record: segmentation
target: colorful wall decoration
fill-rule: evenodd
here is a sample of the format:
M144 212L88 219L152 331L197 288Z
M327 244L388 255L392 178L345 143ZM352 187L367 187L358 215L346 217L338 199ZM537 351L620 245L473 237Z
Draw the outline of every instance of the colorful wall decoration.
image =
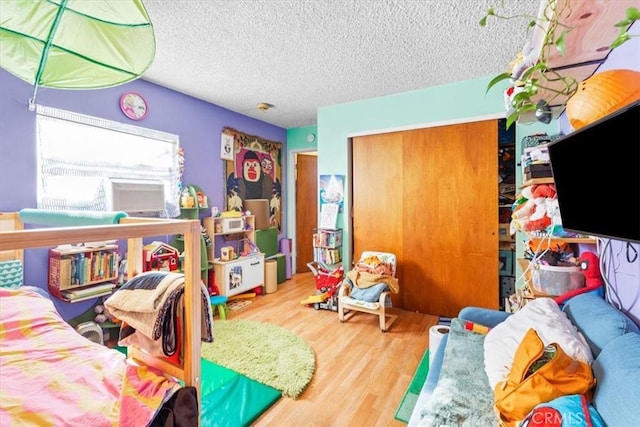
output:
M224 160L225 178L226 210L244 211L244 201L248 199L265 199L269 201L270 225L279 229L281 225L282 169L282 143L264 139L258 136L246 134L231 128L223 128L223 135L233 137L233 160Z
M344 192L344 175L320 175L319 183L320 208L325 203L337 204L339 208L339 212L342 212L343 208Z

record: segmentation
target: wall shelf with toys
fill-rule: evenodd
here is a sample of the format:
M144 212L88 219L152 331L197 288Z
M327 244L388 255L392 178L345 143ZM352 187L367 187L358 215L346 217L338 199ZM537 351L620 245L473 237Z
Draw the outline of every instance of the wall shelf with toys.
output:
M199 216L203 209L207 209L209 207L208 198L204 193L201 188L195 185L187 185L183 187L179 200L180 212L180 218L187 219L199 219Z

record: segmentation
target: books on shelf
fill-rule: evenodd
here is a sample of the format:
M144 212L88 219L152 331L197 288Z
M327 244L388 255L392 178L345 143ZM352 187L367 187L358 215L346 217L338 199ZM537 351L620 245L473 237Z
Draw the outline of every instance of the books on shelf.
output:
M336 249L328 248L314 247L314 261L330 265L336 264L341 262L341 249L337 248Z
M99 284L87 287L76 289L72 289L61 291L61 295L65 298L71 301L77 301L81 299L87 299L109 294L112 292L116 285L110 282Z
M335 248L342 245L342 230L328 230L320 229L315 233L313 235L313 247L322 247Z

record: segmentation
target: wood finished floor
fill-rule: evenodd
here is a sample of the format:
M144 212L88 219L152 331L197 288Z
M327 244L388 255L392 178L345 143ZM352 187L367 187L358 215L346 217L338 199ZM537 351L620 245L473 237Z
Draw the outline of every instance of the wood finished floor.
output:
M388 332L380 332L377 316L361 313L344 323L340 323L336 312L314 309L300 304L301 300L315 293L314 276L310 273L295 274L292 279L279 284L276 292L251 299L252 303L242 309L229 312L228 319L240 319L267 322L286 328L303 338L313 347L316 357L316 370L310 384L298 399L283 397L256 421L252 426L345 426L362 427L407 425L394 418L396 410L428 345L428 329L438 322L438 317L394 309L399 316Z

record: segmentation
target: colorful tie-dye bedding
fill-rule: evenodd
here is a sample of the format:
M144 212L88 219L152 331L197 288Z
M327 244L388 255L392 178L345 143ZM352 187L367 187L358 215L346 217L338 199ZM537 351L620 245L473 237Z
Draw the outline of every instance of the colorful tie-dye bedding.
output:
M117 426L145 426L151 422L156 412L180 387L179 383L165 377L151 368L135 365L126 359L122 353L92 342L81 336L61 318L50 300L25 288L0 289L0 426Z

